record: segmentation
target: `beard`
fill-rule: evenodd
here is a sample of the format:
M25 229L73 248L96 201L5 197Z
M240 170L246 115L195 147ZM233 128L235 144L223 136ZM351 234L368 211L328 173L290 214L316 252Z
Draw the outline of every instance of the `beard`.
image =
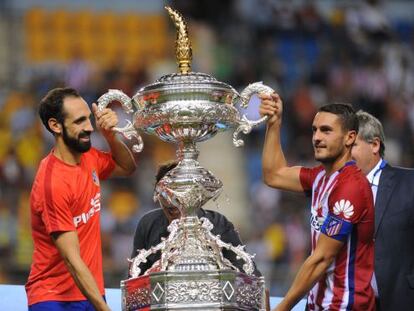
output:
M63 125L62 137L65 144L72 150L79 153L84 153L88 151L91 147L91 142L90 140L86 142L81 141L80 139L86 137L90 137L91 133L87 131L83 131L79 134L77 138L75 137L70 136L67 132L66 127Z
M335 153L331 152L323 155L319 155L315 153L314 157L316 161L318 161L323 164L331 164L335 162L341 155L342 154L342 150L337 150Z
M323 157L315 156L315 160L318 161L323 164L330 164L334 163L337 158L338 157L327 156L329 157Z

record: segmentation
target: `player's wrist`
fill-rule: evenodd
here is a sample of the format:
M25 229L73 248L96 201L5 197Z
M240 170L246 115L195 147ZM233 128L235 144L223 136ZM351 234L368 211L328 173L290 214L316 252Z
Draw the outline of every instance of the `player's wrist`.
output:
M279 131L281 127L282 122L281 119L277 119L279 120L269 120L267 124L267 126L268 130L272 130Z
M291 310L291 308L287 302L286 303L286 299L283 299L281 303L279 304L275 310L278 311L287 311Z
M105 138L108 143L112 143L117 139L116 136L116 132L112 130L108 130L106 131L102 131L102 134L104 138Z

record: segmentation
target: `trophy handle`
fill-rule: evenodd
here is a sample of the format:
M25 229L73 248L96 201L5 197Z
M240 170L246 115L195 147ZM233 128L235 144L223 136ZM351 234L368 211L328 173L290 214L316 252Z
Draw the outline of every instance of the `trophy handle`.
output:
M115 101L119 101L122 105L123 110L128 114L133 112L132 99L120 90L110 89L107 93L103 94L97 101L98 105L98 110L101 111L108 106L111 102ZM141 137L135 128L131 121L127 120L127 124L124 128L115 127L113 130L123 135L126 139L130 140L134 137L137 139L138 143L132 146L132 150L137 153L141 152L143 149L143 141Z
M233 143L236 147L240 147L244 145L244 141L242 139L238 139L238 135L242 132L246 134L250 133L253 128L266 122L269 116L265 116L255 121L247 119L246 115L243 115L241 120L239 121L239 125L233 134ZM240 106L247 109L250 98L253 94L258 93L272 94L274 91L272 88L266 85L261 82L256 82L248 85L240 94Z

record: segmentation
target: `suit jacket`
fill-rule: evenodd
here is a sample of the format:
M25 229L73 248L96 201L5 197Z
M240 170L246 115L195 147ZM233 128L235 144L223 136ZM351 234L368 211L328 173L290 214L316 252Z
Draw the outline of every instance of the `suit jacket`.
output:
M382 171L380 178L375 207L375 273L379 292L380 308L383 311L396 310L400 311L409 310L414 310L414 170L396 167L388 165Z

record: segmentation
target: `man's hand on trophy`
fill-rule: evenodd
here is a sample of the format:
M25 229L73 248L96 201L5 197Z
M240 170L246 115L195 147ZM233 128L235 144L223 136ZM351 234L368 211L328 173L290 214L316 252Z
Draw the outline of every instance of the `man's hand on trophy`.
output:
M269 115L268 124L271 126L275 124L280 124L282 119L283 106L282 101L280 97L277 93L273 93L269 95L265 94L259 94L259 98L261 99L261 103L259 109L260 114L262 117L266 115Z
M107 139L113 138L115 135L115 131L112 130L116 127L118 123L118 119L117 115L112 109L108 108L104 108L104 109L100 111L95 103L93 103L92 106L92 110L96 121L96 125L97 129L101 132L103 136Z

